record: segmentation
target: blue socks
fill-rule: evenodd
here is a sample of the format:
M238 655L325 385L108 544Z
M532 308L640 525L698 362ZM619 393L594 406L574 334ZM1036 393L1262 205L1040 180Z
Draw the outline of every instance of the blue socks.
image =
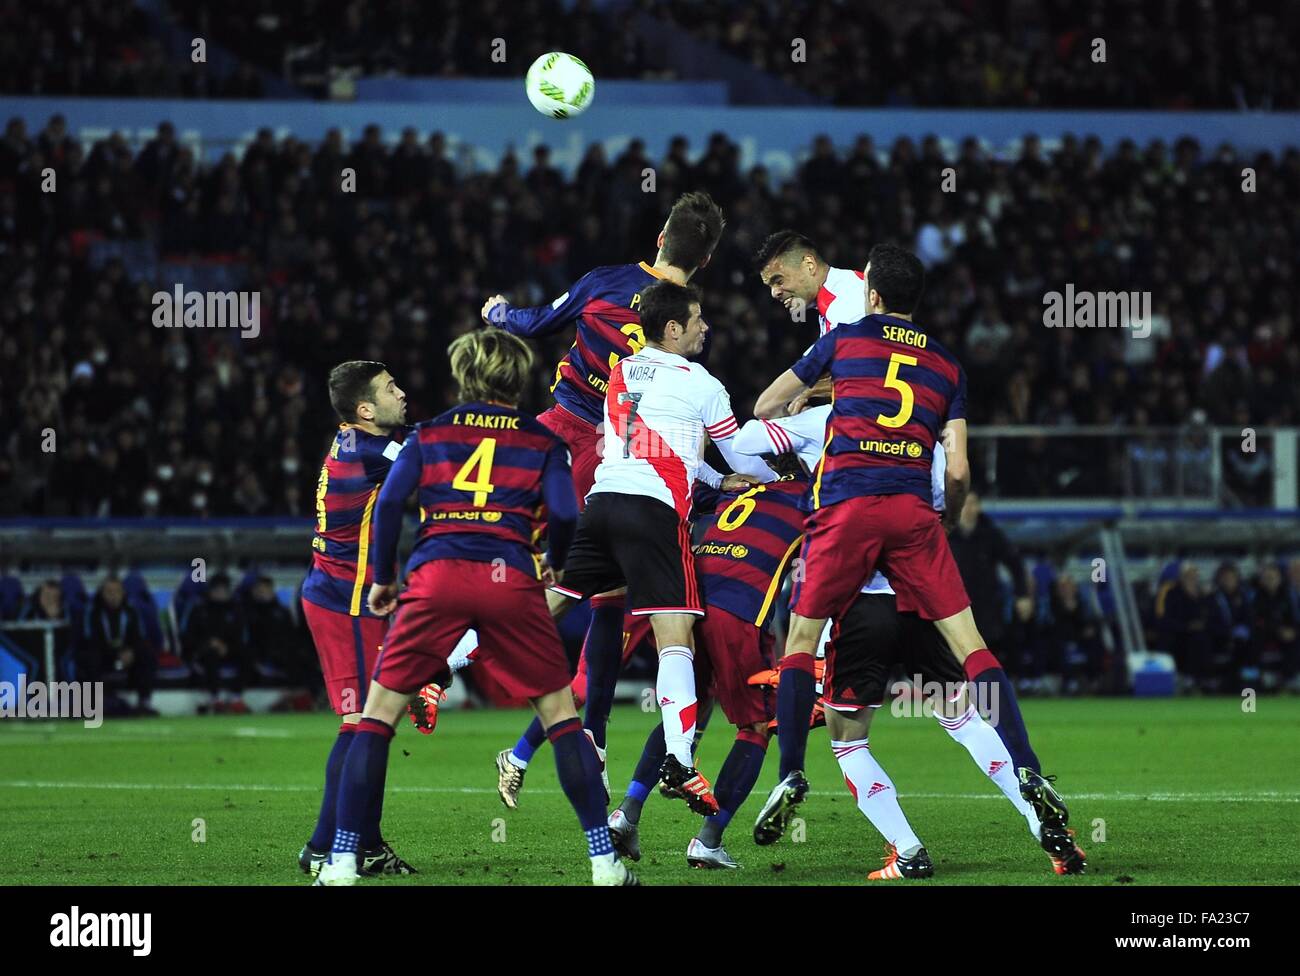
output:
M747 729L741 729L719 773L714 790L720 809L718 813L706 818L698 836L705 847L716 848L721 845L723 833L735 813L748 797L757 781L763 765L768 740L764 734Z
M379 835L377 823L371 825L371 819L381 807L390 743L395 731L392 726L373 718L363 718L352 735L352 739L338 784L338 803L335 836L331 849L338 853L353 853L368 846L369 834Z
M626 792L626 796L619 807L633 824L638 822L643 804L659 777L659 772L666 756L666 748L662 723L656 723L648 737Z
M594 857L613 853L613 849L608 830L605 797L598 756L583 731L582 722L577 717L557 723L546 731L554 752L558 777L564 792L574 809L587 839L589 856Z
M620 597L615 599L592 599L592 617L585 645L587 677L587 696L583 727L591 732L597 746L602 749L606 748L606 729L613 703L617 681L622 663L624 636L624 600Z
M964 668L968 678L976 687L976 705L994 728L1010 754L1017 769L1027 767L1037 773L1041 773L1040 763L1029 742L1029 738L1012 684L995 655L989 649L978 649L965 659Z
M539 717L535 717L511 751L515 757L526 763L530 762L536 751L546 739L546 732Z
M323 797L315 829L307 845L316 852L328 852L334 840L338 791L339 782L349 748L353 740L354 726L346 723L341 725L334 743L327 759Z
M788 774L805 768L806 747L812 714L817 699L814 656L810 653L794 653L782 658L779 665L780 674L777 695L777 715L780 756L779 778L784 779Z

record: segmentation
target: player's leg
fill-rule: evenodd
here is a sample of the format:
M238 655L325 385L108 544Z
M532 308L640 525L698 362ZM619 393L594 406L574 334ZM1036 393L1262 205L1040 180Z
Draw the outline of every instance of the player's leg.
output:
M719 805L719 812L707 817L686 851L687 863L692 867L712 869L733 869L739 866L723 847L724 832L736 813L750 795L760 775L769 740L768 725L775 712L773 694L768 687L748 684L747 676L771 666L773 641L770 635L753 624L714 606L697 629L697 652L711 671L713 695L726 717L737 729L734 742L718 774L714 789Z
M915 530L905 543L891 548L884 555L886 573L897 592L899 610L917 612L922 619L932 620L954 657L963 665L964 672L974 689L977 706L998 733L1017 766L1022 796L1032 805L1044 831L1044 846L1053 856L1069 863L1067 870L1082 870L1082 859L1068 829L1069 808L1053 784L1055 778L1043 776L1032 748L1012 685L992 651L987 648L974 620L968 597L937 516L920 499L910 496L895 496L896 517L900 524L912 524Z
M365 711L357 724L340 776L335 835L328 860L321 868L316 885L353 885L362 875L366 848L363 839L384 792L390 746L398 719L415 692L399 692L372 681ZM414 873L409 869L400 873Z
M826 717L831 746L848 788L860 810L884 838L888 846L884 866L868 875L869 880L894 880L902 878L925 878L933 875L933 865L926 850L902 811L892 779L876 759L869 748L869 729L875 708L867 706L827 706Z
M470 565L462 562L432 561L415 568L400 598L398 611L374 662L374 674L364 698L364 707L340 774L335 832L329 859L321 869L317 883L328 885L354 884L363 869L368 873L412 873L414 869L402 862L404 870L386 868L384 851L392 852L381 840L377 849L365 845L366 835L378 831L376 819L381 808L390 745L399 717L417 691L445 669L448 656L471 622L457 605L458 568Z
M805 538L794 572L790 621L785 650L780 662L776 706L778 743L780 752L779 779L760 811L754 830L755 843L770 844L779 839L795 810L810 790L804 771L811 719L817 700L816 654L826 620L844 611L873 571L882 539L871 531L871 499L854 499L817 510L808 520Z
M370 617L354 617L303 601L303 611L319 657L327 693L332 707L340 717L341 723L327 758L322 802L313 834L299 854L299 866L306 873L316 876L328 856L335 834L338 787L347 753L362 715L365 699L365 684L374 665L387 621ZM366 825L367 840L379 835L380 808L374 810ZM375 840L372 849L382 845Z
M656 694L661 716L666 755L659 777L674 796L682 796L696 813L713 813L717 808L710 784L694 767L693 748L699 704L695 684L692 632L695 616L684 613L656 613L651 617L658 653L659 662L656 679Z
M484 653L480 662L508 693L531 699L553 749L559 781L577 816L585 836L595 885L622 885L639 883L616 859L607 825L607 798L602 781L600 763L593 744L584 733L573 702L569 662L537 582L516 571L509 571L506 580L498 584L498 591L482 598L493 603L490 614L485 606L478 619Z

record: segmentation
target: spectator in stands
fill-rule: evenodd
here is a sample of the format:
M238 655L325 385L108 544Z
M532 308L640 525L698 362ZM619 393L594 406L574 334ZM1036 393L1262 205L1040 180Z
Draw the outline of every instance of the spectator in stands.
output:
M1253 608L1255 657L1261 672L1265 675L1264 686L1268 689L1280 685L1293 692L1300 691L1300 671L1298 657L1300 650L1300 622L1297 618L1288 588L1284 584L1280 566L1274 559L1263 561L1259 569Z
M273 580L268 576L258 576L250 590L245 606L251 655L270 679L298 687L318 684L319 668L314 651L304 642L289 610L278 600Z
M1184 689L1212 693L1220 690L1219 676L1213 670L1213 644L1214 606L1201 585L1199 570L1194 562L1187 560L1179 567L1177 583L1166 591L1162 605L1157 605L1157 615L1165 649L1174 657L1179 673L1180 682Z
M1101 690L1104 652L1099 615L1081 594L1078 584L1071 575L1064 573L1057 578L1051 597L1049 634L1055 661L1055 668L1062 678L1061 690L1065 695L1094 694Z
M75 664L75 657L69 661L69 652L74 649L78 636L74 623L79 627L80 621L73 621L64 603L62 588L57 580L49 579L40 584L23 604L19 619L26 621L35 621L67 624L53 629L56 668L66 671L68 663Z
M105 712L109 715L158 716L151 703L157 659L143 634L139 619L127 602L124 586L116 576L109 576L101 584L86 612L77 652L77 681L104 681L106 685L124 684L137 693L137 704L133 709L114 694L105 694Z
M967 497L956 527L949 537L951 549L971 601L977 627L988 644L1006 663L1019 660L1024 645L1019 632L1033 617L1034 607L1023 562L1017 549L983 510L978 494L972 490ZM1009 621L1005 613L999 566L1010 574L1014 595L1013 616Z
M634 260L663 223L662 201L699 184L730 200L729 227L708 269L731 328L715 330L713 362L742 414L776 361L795 360L808 341L750 274L747 255L775 225L805 226L837 267L858 267L872 237L910 241L924 222L960 220L966 243L935 255L921 317L929 333L968 355L968 414L973 424L1020 423L1186 426L1192 418L1261 431L1254 454L1227 442L1221 468L1238 504L1269 504L1276 453L1264 428L1300 424L1300 352L1292 322L1300 290L1277 262L1261 262L1251 278L1230 265L1200 308L1200 269L1214 259L1203 240L1182 230L1191 199L1198 218L1239 240L1240 208L1220 187L1246 164L1262 173L1251 219L1279 254L1293 248L1300 221L1300 150L1242 156L1227 146L1203 162L1194 143L1119 146L1107 156L1093 138L1050 151L1030 137L1011 162L962 144L962 201L931 199L942 155L936 141L838 147L822 140L807 163L778 185L761 166L742 173L735 143L718 133L694 166L683 139L658 161L635 139L610 167L598 143L588 149L576 179L560 179L544 153L524 176L509 158L494 171L454 165L440 133L390 149L373 131L352 147L334 130L317 146L261 131L244 155L206 164L165 131L137 159L121 134L100 140L83 159L71 119L44 127L37 141L13 121L0 144L0 239L14 295L0 310L0 385L32 404L30 415L0 434L0 511L23 515L301 515L312 498L315 458L330 433L305 403L322 398L327 365L351 354L358 334L374 349L407 349L412 409L428 415L445 407L446 367L420 360L418 351L473 325L486 278L532 303L550 300L594 264ZM1214 471L1194 430L1190 455L1170 453L1174 439L1126 437L1134 456L1108 458L1063 438L1002 439L997 450L997 488L1002 495L1060 498L1131 485L1168 495L1182 470L1184 489L1202 488L1189 473ZM244 282L261 293L262 333L256 344L213 330L132 330L152 291L166 284L149 277L170 250L197 275L220 273L223 289ZM1152 354L1129 361L1127 337L1042 327L1043 293L1071 281L1113 281L1118 254L1135 288L1153 282L1167 330L1144 339ZM382 196L340 193L339 171L356 156L384 180ZM67 151L58 194L39 193L42 145ZM539 359L530 399L540 409L564 341L556 336ZM268 456L212 466L230 442L265 444ZM642 167L658 163L659 193L641 192ZM36 451L45 426L59 430L57 453ZM1039 235L1053 226L1069 229L1069 242L1045 246ZM271 458L277 445L293 445L298 465Z
M1224 562L1216 569L1213 592L1214 613L1212 631L1216 658L1225 658L1230 666L1220 669L1225 676L1230 671L1246 686L1259 681L1258 659L1254 651L1251 626L1253 613L1250 595L1242 585L1238 568L1233 562Z
M182 642L202 676L209 694L209 702L199 706L199 714L218 713L246 714L249 710L243 699L243 691L253 677L253 664L248 642L249 636L244 614L234 598L230 578L226 573L217 573L210 580L204 600L190 612Z

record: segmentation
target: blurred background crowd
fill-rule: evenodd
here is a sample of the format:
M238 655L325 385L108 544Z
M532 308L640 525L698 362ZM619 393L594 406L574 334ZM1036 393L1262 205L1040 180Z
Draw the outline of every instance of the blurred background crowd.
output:
M1295 109L1300 103L1300 7L1285 0L1199 0L1195 2L1112 0L1080 4L1065 0L853 0L810 4L763 0L638 0L600 10L588 0L442 0L433 11L424 0L161 0L143 5L130 0L0 0L0 93L255 98L264 95L263 71L321 95L338 73L517 77L515 66L549 50L580 50L599 78L680 78L684 72L638 33L621 29L635 13L665 22L822 101L839 105L1264 109ZM221 43L240 61L229 75L217 78L206 65L166 57L169 30ZM487 39L503 37L513 52L509 64L492 59ZM1087 70L1101 57L1095 38L1105 41L1104 60L1120 71ZM792 59L795 39L807 42L802 62ZM709 69L691 65L695 77Z
M736 144L718 132L702 147L677 139L663 159L651 159L637 140L613 159L593 143L572 180L552 166L546 146L485 172L450 151L443 136L367 130L351 145L335 131L317 146L263 130L243 154L202 166L167 121L137 152L118 133L83 147L56 116L38 133L11 119L0 139L0 275L11 297L0 312L0 384L21 408L0 434L0 515L282 515L303 513L333 421L323 384L330 366L348 357L386 360L408 395L413 418L433 415L453 398L442 351L453 336L476 326L482 300L500 290L522 304L546 304L596 264L654 259L654 240L674 198L686 189L705 188L725 207L728 226L711 264L698 276L714 335L708 357L742 415L780 367L796 358L815 332L770 299L752 267L752 254L768 232L790 226L809 235L833 265L860 268L872 242L890 240L915 248L930 269L921 320L963 359L973 423L1185 427L1177 463L1191 481L1208 471L1210 442L1196 432L1206 423L1242 428L1300 423L1300 294L1294 258L1300 245L1300 150L1244 158L1227 146L1124 144L1108 155L1083 135L1048 153L1031 134L1014 159L995 159L969 138L949 161L935 139L877 147L866 133L845 147L817 137L794 177L776 181L762 166L740 169ZM1153 494L1168 489L1168 449L1133 438L1117 458L1081 442L1014 441L1000 451L996 481L1003 496L1087 496L1134 476ZM153 296L178 266L261 296L261 336L249 341L232 330L152 329ZM1046 329L1043 295L1068 283L1078 289L1151 291L1150 336L1138 339L1123 329ZM1231 503L1266 504L1271 477L1266 444L1252 454L1235 443L1221 454ZM553 368L572 338L566 333L542 345L529 407L543 409ZM57 165L59 192L40 193L41 171ZM950 163L961 176L953 193L935 190ZM1258 173L1258 192L1242 193L1240 171L1248 165ZM356 192L342 190L342 168L356 169ZM58 430L58 451L41 448L46 428ZM656 192L642 192L644 169L656 171Z

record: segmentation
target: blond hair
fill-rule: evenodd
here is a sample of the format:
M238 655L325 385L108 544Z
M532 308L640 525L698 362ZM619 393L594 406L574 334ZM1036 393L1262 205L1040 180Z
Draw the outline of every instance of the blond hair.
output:
M533 363L533 352L521 339L495 327L486 327L461 336L451 343L448 350L452 374L459 387L462 401L495 401L516 404L520 401Z

